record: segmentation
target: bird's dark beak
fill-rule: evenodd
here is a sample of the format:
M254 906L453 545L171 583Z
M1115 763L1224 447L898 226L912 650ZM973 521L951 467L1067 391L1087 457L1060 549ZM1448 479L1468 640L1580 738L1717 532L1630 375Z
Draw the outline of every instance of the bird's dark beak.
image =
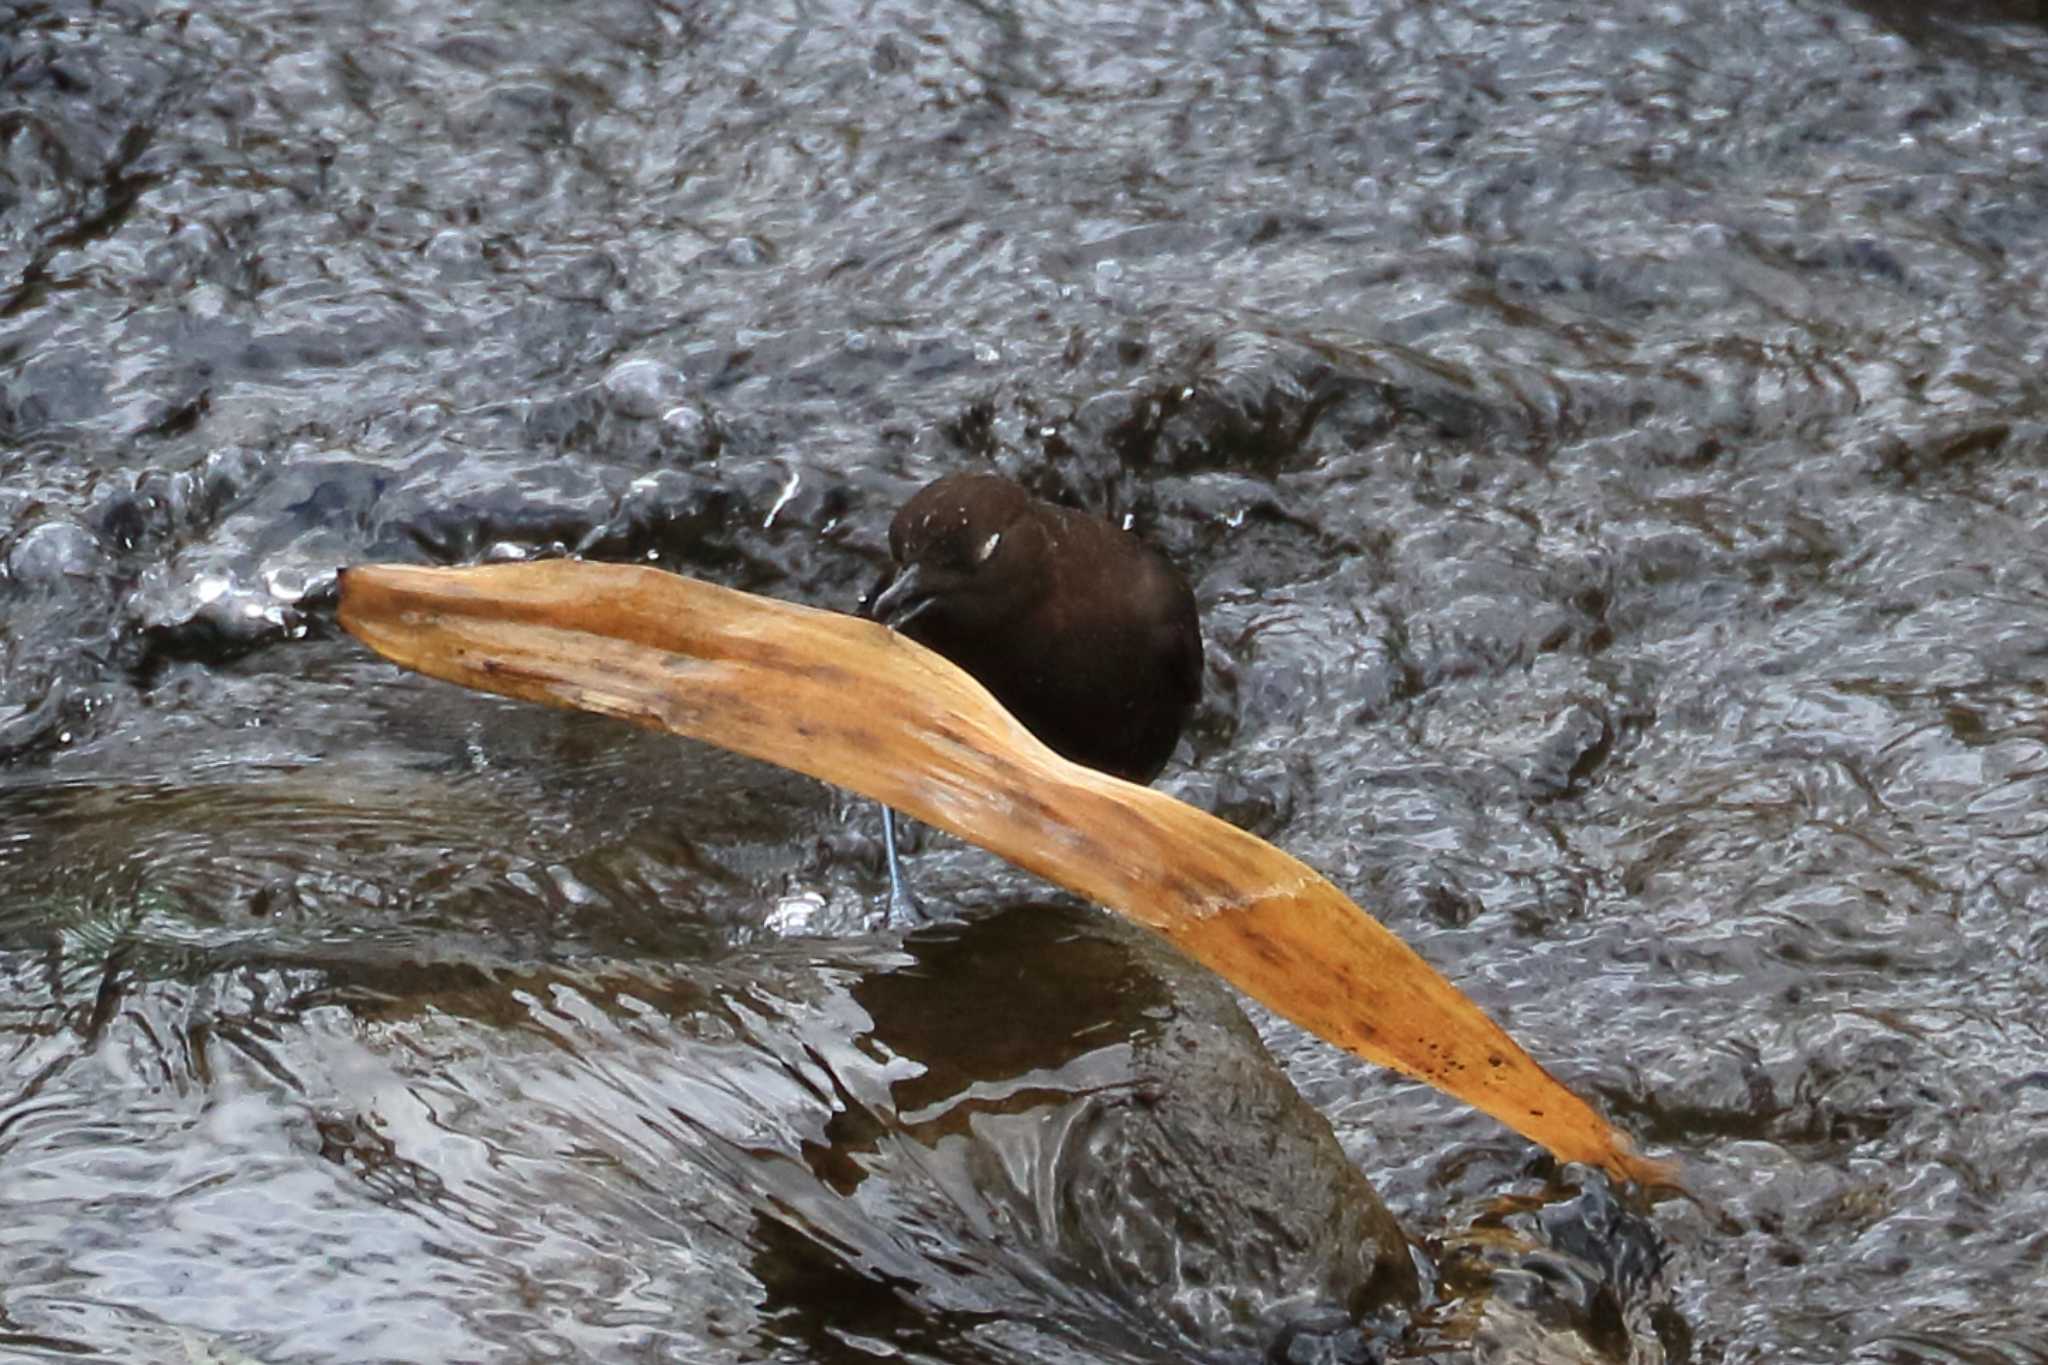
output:
M918 564L913 563L902 568L871 597L864 612L869 618L900 630L935 603L935 599Z

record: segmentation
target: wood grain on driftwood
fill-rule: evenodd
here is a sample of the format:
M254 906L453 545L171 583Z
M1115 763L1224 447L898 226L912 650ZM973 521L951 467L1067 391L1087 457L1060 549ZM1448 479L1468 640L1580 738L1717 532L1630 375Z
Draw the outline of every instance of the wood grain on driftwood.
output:
M1057 884L1158 931L1252 997L1327 1041L1441 1088L1567 1159L1650 1184L1670 1184L1669 1168L1635 1154L1628 1140L1540 1066L1465 995L1311 868L1260 839L1166 795L1068 762L1044 747L960 669L904 637L868 621L746 594L644 567L553 561L453 569L372 565L345 572L340 619L350 632L399 665L480 690L608 715L718 745L856 791L977 844Z

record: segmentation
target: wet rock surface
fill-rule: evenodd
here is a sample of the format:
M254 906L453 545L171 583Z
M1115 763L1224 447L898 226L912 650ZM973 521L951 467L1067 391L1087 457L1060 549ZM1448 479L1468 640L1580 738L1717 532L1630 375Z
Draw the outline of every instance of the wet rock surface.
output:
M1993 1359L2040 1351L2048 1321L2025 1295L2048 1191L2040 1160L2048 629L2041 276L2048 259L2048 41L2033 5L1437 3L866 8L601 2L558 12L442 4L157 6L50 2L0 8L0 1204L24 1257L0 1307L10 1350L148 1358L200 1345L272 1359L1113 1359ZM952 468L991 468L1140 530L1197 585L1210 655L1204 703L1167 785L1316 864L1498 1014L1542 1060L1683 1167L1696 1200L1641 1206L1454 1106L1258 1017L1275 1070L1218 997L978 853L927 837L913 859L922 897L965 918L910 937L878 931L879 846L871 813L810 783L699 748L456 693L375 663L333 626L336 566L577 554L652 563L786 598L849 609L882 563L888 515L915 486ZM1379 1187L1423 1270L1402 1290L1365 1180ZM291 1327L250 1310L277 1301L319 1305Z

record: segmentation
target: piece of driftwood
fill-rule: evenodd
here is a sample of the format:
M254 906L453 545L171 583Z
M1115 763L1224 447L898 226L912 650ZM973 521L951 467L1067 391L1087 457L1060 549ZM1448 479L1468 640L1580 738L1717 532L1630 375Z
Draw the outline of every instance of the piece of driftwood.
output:
M1309 867L1266 842L1169 796L1071 763L1044 747L960 669L901 635L865 620L758 597L645 567L551 561L448 569L379 565L351 568L342 576L341 624L379 653L408 668L480 690L608 715L718 745L859 792L960 837L1158 932L1255 999L1327 1041L1441 1088L1569 1160L1595 1164L1622 1178L1669 1186L1670 1168L1636 1154L1627 1139L1529 1057L1513 1039L1424 960Z

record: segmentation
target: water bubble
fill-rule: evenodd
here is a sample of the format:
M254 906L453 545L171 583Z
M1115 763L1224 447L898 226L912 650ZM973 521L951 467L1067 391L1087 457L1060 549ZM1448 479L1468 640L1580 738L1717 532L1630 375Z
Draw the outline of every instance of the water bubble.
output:
M687 382L681 372L672 366L648 357L637 357L622 361L611 367L602 380L602 388L615 409L624 415L646 419L660 418L673 411L687 396Z
M7 574L18 582L46 583L62 577L87 578L96 571L104 557L97 540L86 528L68 520L49 520L32 527L20 536L6 554L5 565Z
M733 265L747 267L759 265L769 258L770 250L761 239L749 236L741 236L728 240L723 249L728 261Z
M442 265L467 265L481 259L481 246L472 232L450 228L437 233L425 242L422 253L425 258Z
M693 404L685 403L670 408L661 415L660 423L667 437L692 450L702 446L708 438L710 424L704 413Z

